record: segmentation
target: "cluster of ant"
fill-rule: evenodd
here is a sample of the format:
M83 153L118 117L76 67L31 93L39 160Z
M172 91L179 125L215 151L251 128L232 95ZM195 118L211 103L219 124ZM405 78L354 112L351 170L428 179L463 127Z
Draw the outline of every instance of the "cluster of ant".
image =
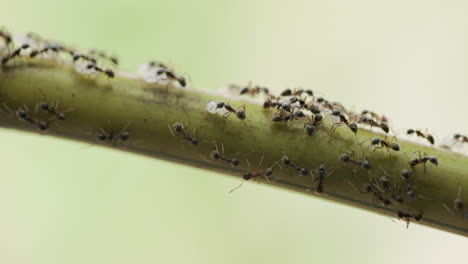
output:
M0 29L0 39L2 39L4 43L4 49L6 54L2 54L1 61L2 65L18 57L22 57L35 58L40 57L44 59L58 59L63 54L71 57L76 71L83 74L93 76L100 73L105 75L110 78L114 78L115 74L112 69L99 66L98 63L104 63L107 61L114 66L118 66L118 59L114 56L107 56L103 51L90 50L84 54L78 52L74 49L45 39L36 34L30 33L13 37L9 32L3 29ZM14 42L20 43L17 46ZM98 57L103 60L97 60Z
M336 120L331 128L333 132L337 127L344 126L348 127L355 135L358 131L358 124L381 128L385 133L389 133L390 129L388 124L388 120L385 116L381 116L371 111L365 110L360 113L348 111L342 104L335 102L330 102L322 97L316 97L311 89L287 89L281 92L279 96L272 95L267 87L260 86L249 83L249 85L240 89L240 95L264 95L266 98L262 105L266 109L275 109L276 111L272 117L272 122L282 122L286 123L294 121L304 121L304 131L309 135L312 135L318 126L323 125L323 119L324 115L331 116ZM379 145L383 148L391 149L395 150L396 146L383 140L374 145Z
M157 83L163 85L168 85L171 83L176 83L182 87L186 87L187 83L185 77L182 76L175 73L175 71L169 68L164 64L160 62L156 61L151 61L141 65L138 70L139 73L145 82L150 83Z

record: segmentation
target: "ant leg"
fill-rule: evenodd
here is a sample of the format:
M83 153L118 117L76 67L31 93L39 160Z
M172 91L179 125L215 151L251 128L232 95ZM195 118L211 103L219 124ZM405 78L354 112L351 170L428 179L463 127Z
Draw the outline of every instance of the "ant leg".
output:
M169 124L168 123L168 127L171 134L175 137L176 136L173 132Z
M240 188L240 186L241 188L245 180L243 179L240 185L236 187L230 191L228 192L231 193L236 190Z

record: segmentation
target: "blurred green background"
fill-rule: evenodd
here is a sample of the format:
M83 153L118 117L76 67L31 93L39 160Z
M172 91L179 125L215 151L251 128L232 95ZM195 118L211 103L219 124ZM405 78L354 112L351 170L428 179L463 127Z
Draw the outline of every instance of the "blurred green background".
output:
M241 180L148 158L30 134L0 130L2 172L0 176L0 263L318 263L436 263L466 259L467 238L415 225L407 229L404 223L356 209L251 183L231 194L227 192L239 184ZM193 86L211 89L233 82L244 84L250 80L279 89L298 86L310 88L350 106L373 109L390 117L398 134L410 127L428 129L441 139L453 132L468 132L466 119L468 88L468 21L466 1L400 0L391 1L371 0L249 1L245 0L155 1L98 1L94 0L68 1L61 0L21 1L1 0L1 23L16 33L30 31L83 48L99 48L118 54L125 69L135 71L138 65L152 58L167 62L178 70L189 74Z

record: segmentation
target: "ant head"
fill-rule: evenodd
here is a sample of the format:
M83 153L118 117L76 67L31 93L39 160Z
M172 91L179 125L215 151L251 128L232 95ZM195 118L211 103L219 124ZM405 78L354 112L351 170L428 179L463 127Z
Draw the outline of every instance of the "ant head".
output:
M372 169L371 168L371 166L367 160L364 160L361 164L361 168L362 168L366 170Z
M266 99L263 105L263 109L264 108L266 109L270 107L270 100L268 99Z
M428 158L430 162L437 166L438 166L438 160L435 156L431 156Z
M274 173L273 172L272 168L268 168L265 173L266 176L270 176Z
M327 101L322 97L318 97L317 100L318 103L323 103L321 102Z
M304 91L304 92L310 96L313 96L314 95L312 90L308 89Z
M47 102L43 101L44 102L40 102L40 108L43 110L48 110L49 108L49 106Z
M252 178L253 176L253 174L249 172L245 172L241 173L244 180L248 180Z
M27 116L27 112L23 109L19 109L17 112L18 117L21 117L19 118L25 119Z
M414 216L414 219L419 222L420 221L422 220L423 216L422 214L418 214Z
M348 125L348 126L351 130L352 132L356 134L358 130L357 124L353 122Z
M455 134L454 137L454 139L458 139L463 136L459 134Z
M31 57L29 58L33 58L36 57L39 53L39 51L37 50L32 50L29 56Z
M384 206L388 206L392 204L390 200L388 199L384 199L382 202Z
M308 170L304 168L301 168L300 171L299 170L301 176L306 176L308 174Z
M461 198L458 198L454 200L454 207L457 209L462 209L463 207L463 202Z
M396 143L392 143L391 145L391 149L395 151L399 151L400 149L399 145Z
M240 161L236 159L232 159L231 161L231 165L234 166L234 167L239 165Z
M396 196L395 199L397 203L402 204L404 201L402 197L400 196Z
M220 155L219 155L218 151L214 150L211 152L211 157L214 159L218 159Z
M48 123L44 121L40 121L39 124L39 128L42 132L43 131L47 130L48 126Z
M405 215L406 214L401 211L397 211L397 218L401 219L402 218L405 216Z
M295 112L294 115L296 117L300 118L301 117L305 117L305 116L302 110L299 110Z
M226 104L222 101L219 101L217 104L217 108L223 108L225 105Z
M382 187L386 188L389 187L390 183L388 178L386 176L382 176L379 180Z
M340 153L339 159L340 161L345 163L349 161L350 159L349 155L348 155L344 153L342 153L341 155Z
M323 120L323 116L320 114L315 114L314 119L315 122L319 122Z
M21 47L21 49L27 49L31 46L28 44L22 44Z
M182 76L181 76L177 78L177 80L182 87L185 87L186 85L186 79Z
M124 131L120 133L120 139L123 141L127 141L129 137L129 132L125 131Z
M338 109L333 109L332 114L334 116L340 116L341 115L341 111Z
M246 114L244 110L240 109L241 110L237 110L236 113L237 118L239 118L241 120L245 120L246 116Z
M190 142L193 146L194 146L198 145L199 141L195 138L192 138Z
M279 114L277 113L273 115L271 120L273 121L271 122L279 122L283 120L282 116Z
M105 73L109 78L114 78L115 76L115 75L113 71L114 70L108 69L107 70L106 68Z
M242 95L248 92L249 90L249 88L247 87L245 87L241 89L240 94L241 95Z
M408 129L407 131L407 135L410 135L414 133L415 131L412 129Z
M174 122L173 128L174 128L176 132L182 132L183 128L182 124L178 122L176 122L175 124Z
M400 172L400 176L405 180L408 180L411 174L411 172L410 171L406 169L402 169Z
M315 129L315 126L312 124L308 124L306 127L306 131L309 136L312 135Z
M320 164L318 168L317 167L317 172L320 174L325 174L327 170L326 171L326 166L324 164Z
M283 156L281 160L282 164L287 165L291 164L290 163L290 161L288 157L287 156Z
M290 112L290 105L289 104L285 102L285 104L284 102L281 106L281 109L285 111Z
M97 139L100 141L102 141L106 140L106 135L103 133L98 133L97 135Z
M323 193L323 186L322 185L318 185L316 188L315 192L319 193Z
M365 184L364 185L364 191L367 192L371 192L373 189L371 184L367 183Z

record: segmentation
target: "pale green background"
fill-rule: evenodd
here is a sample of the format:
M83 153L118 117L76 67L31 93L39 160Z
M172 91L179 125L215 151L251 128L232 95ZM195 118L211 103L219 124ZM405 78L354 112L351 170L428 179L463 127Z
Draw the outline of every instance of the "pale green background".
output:
M0 175L0 263L311 263L464 263L468 240L462 237L414 225L407 230L404 223L355 209L254 184L248 184L232 194L227 194L240 180L147 158L34 135L0 130L0 165L3 169ZM468 31L467 1L398 0L390 1L373 0L205 1L67 1L61 0L27 1L0 0L0 23L17 32L32 31L85 48L94 47L109 50L119 55L125 69L132 70L151 57L168 62L181 72L189 73L194 86L212 89L231 82L245 83L250 79L279 89L299 85L316 90L347 105L374 109L391 117L399 134L407 127L429 129L441 138L455 131L467 133Z

